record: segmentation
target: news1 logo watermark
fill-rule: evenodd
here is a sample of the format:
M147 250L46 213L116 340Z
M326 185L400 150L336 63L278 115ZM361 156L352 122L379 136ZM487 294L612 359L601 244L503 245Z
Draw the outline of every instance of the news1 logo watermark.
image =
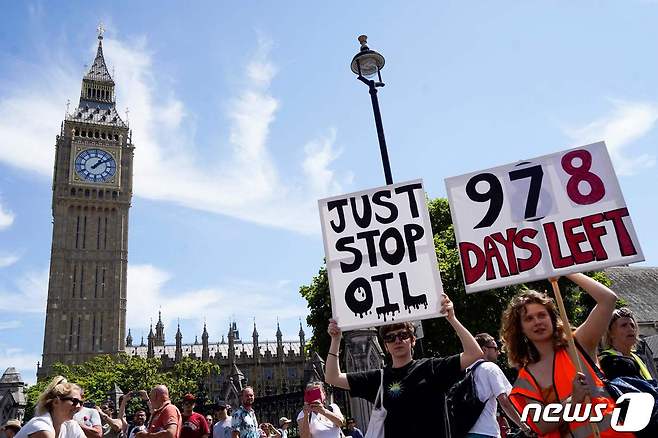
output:
M556 423L561 421L570 422L581 422L588 421L594 424L602 421L604 417L603 413L607 405L603 403L596 404L588 403L567 403L563 405L559 403L552 403L545 405L530 403L525 406L521 415L521 419L524 423L529 418L532 410L531 420L535 423L541 420L548 423ZM615 431L626 432L635 432L644 429L649 423L654 405L654 397L648 393L627 393L620 396L612 413L611 426ZM624 411L625 417L619 418Z

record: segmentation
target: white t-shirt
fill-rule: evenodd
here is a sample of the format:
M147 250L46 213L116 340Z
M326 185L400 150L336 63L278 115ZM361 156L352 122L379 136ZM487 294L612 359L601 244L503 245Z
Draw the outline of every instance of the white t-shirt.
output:
M55 432L50 413L48 412L42 415L33 417L27 424L20 429L15 438L27 438L32 434L41 431L49 431L54 434ZM78 423L72 419L68 421L64 422L60 428L59 437L57 438L85 438L84 433Z
M96 409L81 407L79 411L74 415L73 419L79 423L85 424L88 427L102 426L100 415Z
M232 426L232 418L228 416L225 420L216 422L213 427L213 432L212 434L213 438L231 438Z
M340 438L340 428L335 425L331 420L322 415L311 412L309 428L312 438ZM337 405L333 403L329 405L332 412L342 416L340 409ZM297 417L297 422L303 421L304 416L304 412L301 410Z
M512 387L500 368L494 362L486 361L475 369L474 373L476 389L478 397L481 401L486 401L483 411L473 427L468 432L497 437L500 437L500 432L496 417L497 402L496 397L501 394L510 394Z

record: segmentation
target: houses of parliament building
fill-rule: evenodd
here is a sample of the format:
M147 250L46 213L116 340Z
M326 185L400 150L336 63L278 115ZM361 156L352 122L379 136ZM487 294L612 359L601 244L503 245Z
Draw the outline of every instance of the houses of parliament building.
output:
M275 335L275 341L261 341L255 325L250 341L243 340L235 323L230 324L226 339L211 341L205 328L200 343L183 344L179 326L174 343L166 343L163 321L159 318L146 343L134 344L130 332L126 332L128 238L129 213L133 191L133 157L136 150L128 123L121 118L116 109L115 83L106 65L103 50L103 29L99 27L97 52L93 63L83 78L78 106L72 111L68 111L56 140L52 201L53 229L42 362L38 369L39 377L48 376L53 363L78 364L100 354L125 354L160 358L166 369L186 356L217 363L222 371L208 386L209 398L221 398L237 403L237 393L245 383L252 385L260 397L270 397L274 406L289 395L295 394L297 407L301 401L302 384L322 372L322 363L317 355L310 358L305 354L305 336L300 323L299 339L284 341L280 328Z

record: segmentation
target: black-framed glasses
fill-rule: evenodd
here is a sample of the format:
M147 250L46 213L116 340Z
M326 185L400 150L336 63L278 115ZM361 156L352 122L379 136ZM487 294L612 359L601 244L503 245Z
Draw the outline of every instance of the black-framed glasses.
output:
M383 336L383 339L385 343L394 343L398 338L401 342L408 339L413 335L407 331L401 331L403 332L393 333L389 333Z
M74 406L78 406L83 404L83 401L79 399L74 397L65 396L63 397L59 397L60 400L65 401L71 401L73 405Z
M493 349L497 351L499 350L499 347L496 345L493 346L485 345L485 348L489 349Z

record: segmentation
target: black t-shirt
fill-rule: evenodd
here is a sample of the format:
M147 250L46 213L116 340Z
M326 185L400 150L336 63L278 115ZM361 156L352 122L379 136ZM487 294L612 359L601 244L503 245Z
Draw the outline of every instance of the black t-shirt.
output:
M622 376L643 378L640 371L640 368L633 358L620 355L616 355L604 353L599 358L600 366L606 377L609 380Z
M395 438L428 436L437 437L445 437L444 417L444 393L461 378L460 354L444 358L426 358L415 360L400 368L384 367L384 390L383 405L387 412L385 423L385 436ZM363 398L374 403L380 384L380 370L369 370L364 372L346 373L351 396Z

